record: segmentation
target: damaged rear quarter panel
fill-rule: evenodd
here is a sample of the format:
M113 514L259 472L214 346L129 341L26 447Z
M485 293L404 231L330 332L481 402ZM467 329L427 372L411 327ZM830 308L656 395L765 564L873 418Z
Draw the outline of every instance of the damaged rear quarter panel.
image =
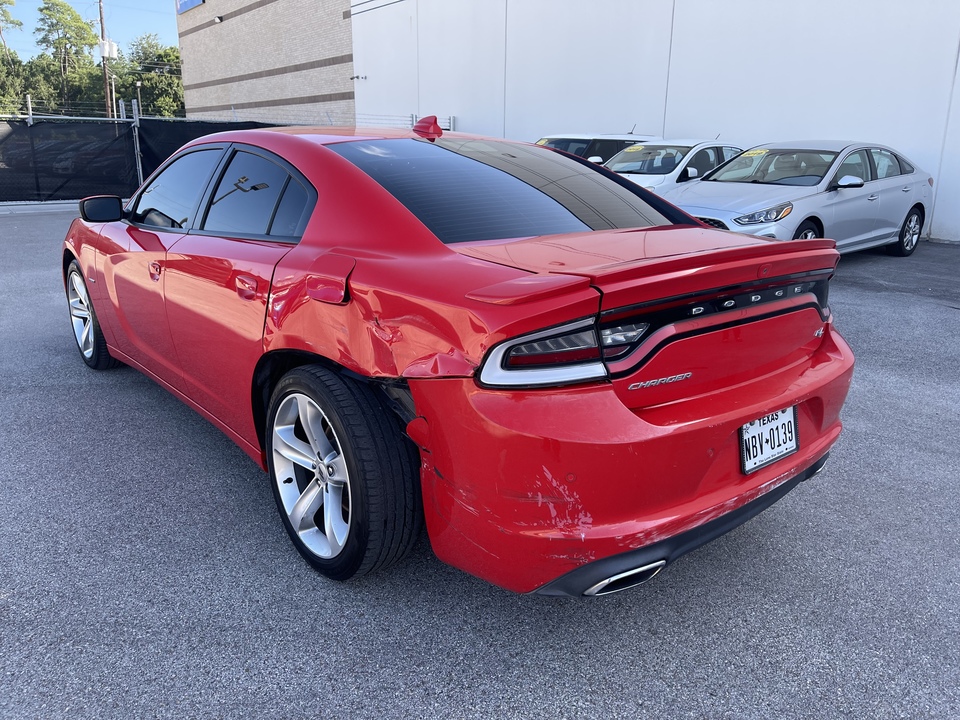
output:
M356 373L373 378L471 376L490 346L505 338L598 313L600 295L586 283L574 286L563 296L538 297L515 305L466 298L472 291L533 276L530 272L464 256L445 246L399 202L371 178L336 154L322 148L308 175L318 191L318 202L302 240L276 266L264 332L264 350L294 349L320 355ZM339 287L346 288L343 300L337 303Z

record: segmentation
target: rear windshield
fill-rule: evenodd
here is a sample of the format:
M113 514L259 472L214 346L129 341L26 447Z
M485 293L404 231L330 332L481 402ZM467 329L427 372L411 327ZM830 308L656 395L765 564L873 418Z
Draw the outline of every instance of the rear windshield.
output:
M435 142L413 139L363 140L326 146L357 166L392 194L444 243L516 238L615 228L635 228L692 223L690 218L629 182L599 171L591 164L539 147L492 140L439 139Z

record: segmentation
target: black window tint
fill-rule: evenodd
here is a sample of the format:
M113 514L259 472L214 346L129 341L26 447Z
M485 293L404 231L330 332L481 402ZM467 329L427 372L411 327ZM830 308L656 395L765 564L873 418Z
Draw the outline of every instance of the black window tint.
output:
M192 225L198 202L221 155L221 149L211 149L191 152L178 158L161 172L147 187L138 199L134 215L135 222L156 227L183 228Z
M605 162L620 151L626 146L615 140L598 140L593 141L589 148L584 156L588 158L598 156Z
M557 149L579 156L583 155L589 144L590 140L582 139L557 138L553 139L541 139L538 144Z
M444 243L546 235L597 229L646 227L686 221L685 216L668 217L670 206L656 207L643 199L628 181L621 183L582 161L537 147L492 140L440 139L434 143L410 139L345 142L327 146L365 171L418 217Z
M284 192L269 232L273 236L293 237L298 235L298 230L308 199L307 193L303 186L295 179L291 179Z
M233 156L215 191L203 226L204 230L226 234L248 234L261 235L266 234L280 195L289 176L285 170L273 162L257 155L240 151Z

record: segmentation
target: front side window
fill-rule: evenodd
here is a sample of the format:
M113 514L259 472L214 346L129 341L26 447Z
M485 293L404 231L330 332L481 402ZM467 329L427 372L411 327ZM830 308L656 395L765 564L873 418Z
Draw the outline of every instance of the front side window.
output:
M187 228L193 225L200 198L222 154L222 150L218 148L190 152L176 159L151 181L137 200L132 219L136 223L159 228Z
M619 152L623 147L622 143L616 140L602 139L593 140L584 156L588 158L593 157L600 157L602 162L606 161Z
M357 166L394 196L444 243L516 238L615 228L635 228L690 223L690 219L664 202L646 199L632 183L618 180L579 160L537 147L494 140L440 139L434 143L415 139L362 140L337 143L326 146Z
M622 152L613 157L606 163L606 167L615 172L623 174L654 175L665 175L671 173L690 150L690 146L681 146L638 143L625 148Z
M739 148L727 146L723 148L723 161L730 160L738 155L743 151Z
M698 172L698 177L702 177L719 164L717 149L713 147L708 147L700 150L694 154L689 163L688 167L694 167Z
M871 180L870 168L866 150L858 150L847 156L840 165L835 175L837 182L846 176L853 176L866 182Z
M813 150L756 148L743 153L711 174L704 181L806 186L816 186L823 178L838 154L834 152Z
M203 226L203 230L230 235L266 235L279 199L290 175L283 168L263 157L239 150L231 159L213 194Z
M538 141L537 144L570 153L582 157L590 142L589 140L585 139L559 138L545 138Z

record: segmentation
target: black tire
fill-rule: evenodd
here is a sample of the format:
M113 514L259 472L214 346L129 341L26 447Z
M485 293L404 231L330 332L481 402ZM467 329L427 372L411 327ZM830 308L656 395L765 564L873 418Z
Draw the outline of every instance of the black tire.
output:
M820 237L821 235L819 228L812 220L804 220L798 227L793 236L793 240L800 239L805 235L812 233L811 237Z
M919 242L919 238L922 231L923 219L922 214L919 209L915 207L909 211L901 227L897 241L886 246L887 252L892 255L902 257L906 257L912 255L916 248Z
M114 369L122 364L110 355L91 300L81 268L76 260L71 260L65 278L65 288L71 320L78 349L83 360L89 367L98 370Z
M401 431L398 421L374 389L318 366L306 366L287 372L274 390L268 410L265 437L266 453L274 496L285 527L297 551L319 572L330 579L342 581L390 566L407 555L421 533L423 519L419 477L419 452Z

